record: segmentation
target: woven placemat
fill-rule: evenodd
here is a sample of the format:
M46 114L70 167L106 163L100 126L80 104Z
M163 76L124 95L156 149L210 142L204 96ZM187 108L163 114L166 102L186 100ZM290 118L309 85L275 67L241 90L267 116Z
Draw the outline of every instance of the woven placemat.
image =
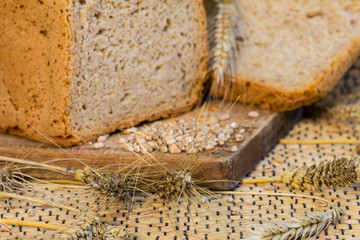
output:
M133 239L246 239L253 235L255 231L262 229L265 224L300 218L313 212L322 212L328 210L329 206L323 201L294 197L284 197L264 195L259 196L251 195L241 196L235 195L219 195L215 198L205 198L200 201L194 201L190 204L183 202L166 205L159 201L139 198L131 207L132 211L126 210L126 206L115 201L110 204L92 190L76 187L60 187L52 185L46 187L47 193L42 190L46 186L40 186L20 193L24 195L35 197L49 201L62 203L83 210L99 210L101 219L109 224L123 226ZM259 193L264 192L304 194L325 198L344 210L340 223L330 226L316 239L360 239L360 202L358 190L360 186L312 191L295 189L283 183L266 183L262 184L242 184L236 191ZM280 176L284 170L290 167L299 167L342 156L351 157L355 152L357 144L316 144L302 145L278 144L256 167L247 177L252 178ZM285 138L298 140L307 139L355 139L359 141L360 125L355 121L343 121L327 116L318 117L310 116L302 119L289 133ZM0 218L14 218L27 221L40 221L46 223L68 226L75 225L78 217L77 213L52 207L46 204L35 204L31 202L1 198L0 203ZM1 239L60 239L59 232L29 227L7 226L2 226ZM348 72L344 78L332 93L332 97L340 97L349 93L360 86L360 60Z

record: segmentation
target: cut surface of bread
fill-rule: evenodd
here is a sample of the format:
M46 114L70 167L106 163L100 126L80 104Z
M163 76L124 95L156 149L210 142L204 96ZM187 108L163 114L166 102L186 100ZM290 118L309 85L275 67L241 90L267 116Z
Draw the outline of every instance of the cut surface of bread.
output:
M121 1L111 0L37 1L3 0L0 5L0 130L42 141L46 140L43 135L58 144L64 146L82 143L95 139L99 135L147 121L178 114L188 111L199 102L207 68L207 41L205 12L201 0L168 1L148 0Z
M328 93L360 54L360 1L356 0L295 0L291 1L283 0L236 0L237 4L237 9L241 19L238 23L238 39L240 47L239 55L236 61L235 73L232 78L232 98L236 99L239 95L243 96L246 102L258 105L265 108L281 111L294 109L303 105L310 104L318 100Z

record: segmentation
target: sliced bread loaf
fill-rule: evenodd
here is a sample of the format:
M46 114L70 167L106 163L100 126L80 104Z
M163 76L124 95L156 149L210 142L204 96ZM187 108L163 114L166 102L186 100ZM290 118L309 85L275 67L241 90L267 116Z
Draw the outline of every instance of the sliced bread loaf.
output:
M225 87L221 86L221 93L214 95L235 99L240 95L248 103L259 105L261 107L281 111L293 109L316 101L328 93L360 54L360 1L356 0L296 0L292 1L282 0L236 0L236 9L240 19L237 23L237 38L240 50L235 59L228 60L237 64L232 68L231 83Z
M99 135L146 121L186 112L199 102L207 68L207 41L205 12L201 0L164 1L152 0L147 1L87 0L60 0L56 1L44 0L2 0L0 7L0 130L42 141L46 140L40 133L61 146L77 144L92 140Z

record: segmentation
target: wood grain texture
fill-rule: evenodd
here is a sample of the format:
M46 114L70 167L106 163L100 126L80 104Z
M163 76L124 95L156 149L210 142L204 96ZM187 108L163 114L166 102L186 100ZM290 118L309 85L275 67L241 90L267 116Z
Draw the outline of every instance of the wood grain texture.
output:
M152 155L159 161L166 163L168 168L173 169L177 167L181 161L189 158L199 164L194 176L199 179L216 180L222 180L208 186L213 189L219 189L223 190L235 187L237 182L253 168L256 164L298 120L302 114L301 110L279 113L244 105L237 103L230 112L231 117L229 123L235 121L243 128L247 130L244 135L245 139L243 142L236 142L233 137L223 145L219 146L212 150L207 150L194 155L162 153L159 152ZM120 164L128 164L139 159L136 155L121 149L118 140L121 134L119 133L113 133L105 143L105 147L101 149L94 149L94 146L90 144L81 146L62 149L56 146L40 143L23 138L0 133L0 155L22 158L42 162L51 160L50 163L60 166L72 168L84 168L83 162L88 165L101 167L108 165L118 166ZM31 170L30 173L37 177L56 179L60 178L64 179L63 175L42 170ZM199 108L191 112L183 115L177 118L195 117L199 116L201 109ZM207 109L220 112L217 102L212 102ZM254 110L260 113L259 118L252 118L248 117L248 112ZM235 145L239 148L236 152L231 152L231 147ZM145 159L150 159L150 156L142 155ZM170 121L174 119L162 120L165 121Z

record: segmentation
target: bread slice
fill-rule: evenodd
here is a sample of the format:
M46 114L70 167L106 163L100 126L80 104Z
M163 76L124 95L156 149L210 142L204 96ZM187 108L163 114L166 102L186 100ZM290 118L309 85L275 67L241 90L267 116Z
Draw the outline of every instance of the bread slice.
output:
M73 1L63 0L52 1L48 0L1 0L0 8L0 130L42 141L46 140L41 134L58 144L64 146L83 143L94 139L99 135L147 121L178 114L188 111L199 102L207 68L207 44L206 21L202 0L163 1L153 0L145 1L139 0L127 1L77 0Z
M235 99L240 95L244 98L246 102L258 105L263 108L271 109L279 111L291 110L307 104L311 104L321 98L329 92L360 54L360 1L356 0L295 0L291 1L283 0L236 0L237 4L237 9L241 20L237 22L238 26L238 39L240 47L240 51L236 61L236 65L232 79L232 94L228 94L224 97ZM225 88L223 88L220 95L224 95Z

